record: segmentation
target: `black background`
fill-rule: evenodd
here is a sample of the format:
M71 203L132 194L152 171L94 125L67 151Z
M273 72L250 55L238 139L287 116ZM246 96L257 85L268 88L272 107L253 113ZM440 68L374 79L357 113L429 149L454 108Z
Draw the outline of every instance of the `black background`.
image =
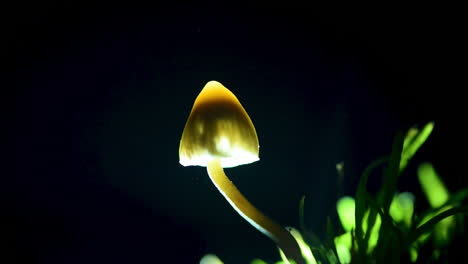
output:
M49 1L45 2L26 2L14 9L5 31L6 46L1 55L14 61L7 70L14 86L14 174L2 186L6 224L1 227L7 242L5 258L25 263L196 263L204 253L215 253L227 263L246 263L255 257L271 261L280 259L272 242L246 223L226 202L211 183L203 167L181 167L178 161L178 146L183 127L195 98L207 81L218 80L236 94L255 124L260 142L260 161L251 165L225 170L241 191L259 208L283 225L298 226L297 206L301 196L306 195L306 222L311 230L322 236L327 216L334 214L334 202L342 195L353 195L361 171L371 160L389 153L394 132L435 120L434 133L402 177L398 190L415 192L419 211L427 207L416 180L416 164L430 160L453 192L467 185L466 177L459 172L461 156L456 154L462 143L463 118L455 118L462 108L464 87L455 81L460 74L462 27L457 8L426 4L411 6L393 3L386 5L295 5L291 2L237 5L176 2L172 4L128 2ZM341 182L336 175L335 164L342 161L345 165L345 177ZM377 176L370 181L370 188L375 191L381 182Z

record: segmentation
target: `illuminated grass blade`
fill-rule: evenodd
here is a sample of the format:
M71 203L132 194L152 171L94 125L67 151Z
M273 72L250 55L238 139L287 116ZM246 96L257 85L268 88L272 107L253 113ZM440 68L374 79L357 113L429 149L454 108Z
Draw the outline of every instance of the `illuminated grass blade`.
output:
M462 203L467 197L468 199L468 188L464 188L453 194L449 197L449 199L445 205L456 205Z
M373 253L376 259L376 263L400 263L400 254L401 250L400 245L403 237L403 233L395 223L391 217L388 212L384 212L379 206L376 201L369 197L368 202L372 212L379 216L378 217L380 224L376 226L376 228L370 227L370 229L368 228L366 235L372 233L375 238L374 232L378 232L377 238L377 242L375 246L375 250ZM380 230L376 229L380 226Z
M381 217L378 215L377 210L373 209L372 204L373 199L369 196L367 196L367 200L370 206L368 211L366 211L363 221L363 227L365 231L365 236L364 240L367 247L365 252L370 253L375 247L377 245L379 236L378 236L381 225Z
M337 212L343 228L345 232L348 232L352 230L355 226L355 201L353 197L348 196L344 196L337 201L336 208Z
M370 207L380 215L382 223L382 227L383 229L386 225L390 230L391 232L401 238L403 236L403 232L399 228L394 222L394 221L388 212L383 211L374 200L370 199L368 199L368 200ZM380 232L383 234L387 234L390 232Z
M353 241L352 232L348 232L338 236L334 239L336 249L337 249L338 258L341 264L347 264L351 262L351 252Z
M331 249L335 255L336 259L338 258L338 255L334 241L335 235L335 234L332 222L329 216L327 219L327 239L326 241L327 247Z
M422 163L418 168L418 178L421 185L422 189L426 196L428 201L432 208L438 208L445 204L449 199L449 192L441 179L436 172L431 163Z
M439 213L440 213L441 208L449 207L452 208L455 206L459 206L464 200L468 198L468 188L465 188L453 194L451 194L447 202L445 203L440 207L427 210L422 214L415 218L415 226L419 226L423 224L427 221L427 219Z
M303 237L300 232L296 229L291 227L288 227L289 232L291 233L297 242L300 248L302 255L308 264L317 264L317 262L313 254L309 245L305 242Z
M357 242L358 246L358 262L364 259L366 255L367 247L367 239L364 239L363 222L364 215L367 208L367 202L366 204L367 194L367 185L368 179L371 173L378 167L384 164L388 161L388 157L384 157L374 161L366 167L360 179L357 189L356 193L355 208L355 238Z
M303 195L300 200L299 205L299 225L302 232L303 233L305 233L306 230L304 218L304 209L305 195Z
M268 263L260 259L254 259L249 263L252 264L268 264Z
M319 259L326 259L327 257L325 250L320 246L324 243L322 243L318 236L315 235L307 230L307 228L305 224L304 209L305 203L305 196L302 196L299 203L299 225L302 235L303 242L307 242L303 244L313 247L312 248L312 258L314 257L314 253ZM304 256L307 261L308 257L309 256ZM301 248L302 253L304 253L303 249ZM315 259L313 261L312 263L315 263ZM301 247L301 245L299 242L299 246ZM294 237L294 233L292 232L292 233ZM297 241L297 237L295 236L295 237Z
M410 160L424 143L432 132L434 127L434 122L428 122L419 132L416 128L411 128L406 135L403 148L400 165L400 172L404 170Z
M389 208L396 190L396 185L400 174L399 171L402 151L404 139L402 132L398 132L393 142L392 150L389 161L388 166L385 170L384 175L383 192L383 201L382 199L383 210L386 214L389 210Z
M404 153L407 149L408 149L408 147L413 140L418 134L420 132L418 128L412 127L407 132L405 136L403 148Z
M223 263L216 255L212 254L205 254L200 261L200 264L223 264Z
M435 216L431 219L425 223L414 230L409 234L405 244L407 247L410 245L415 241L422 235L425 233L429 232L434 229L434 226L442 220L453 215L462 213L463 214L468 214L468 206L458 206L445 211Z

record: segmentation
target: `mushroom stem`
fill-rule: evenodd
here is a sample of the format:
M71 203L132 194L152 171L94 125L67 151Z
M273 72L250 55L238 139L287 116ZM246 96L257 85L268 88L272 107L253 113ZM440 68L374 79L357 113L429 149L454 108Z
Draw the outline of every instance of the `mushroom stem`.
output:
M214 159L208 163L207 170L212 181L221 193L237 212L254 227L274 241L283 252L288 259L293 260L298 264L306 264L301 254L298 243L288 231L265 215L248 201L224 172L218 159Z

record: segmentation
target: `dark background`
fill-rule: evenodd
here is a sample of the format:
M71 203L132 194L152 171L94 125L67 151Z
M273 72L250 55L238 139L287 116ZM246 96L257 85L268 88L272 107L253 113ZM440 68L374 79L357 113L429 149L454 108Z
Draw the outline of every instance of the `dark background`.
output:
M389 153L394 132L435 120L434 133L402 177L398 190L415 192L420 211L427 206L417 184L415 170L418 162L431 161L453 192L468 184L465 175L458 173L460 140L458 130L464 120L455 118L464 87L453 81L462 72L457 66L463 33L456 8L431 5L354 5L306 6L272 2L246 5L229 5L180 2L174 4L119 2L48 1L27 3L12 10L14 16L5 27L6 45L1 57L14 60L8 70L14 93L14 174L2 186L4 224L1 228L7 246L2 257L25 263L196 263L204 253L215 253L227 263L244 263L256 257L271 261L280 259L272 242L244 221L219 194L202 167L182 167L178 162L178 150L181 133L194 100L207 81L216 79L233 91L245 107L256 126L261 148L259 163L225 170L242 192L259 208L283 225L298 226L297 208L300 197L306 195L306 223L313 232L323 236L327 215L334 215L334 202L342 195L353 195L361 171L373 159ZM342 160L345 165L345 178L339 181L334 165ZM379 177L370 180L371 191L379 187Z

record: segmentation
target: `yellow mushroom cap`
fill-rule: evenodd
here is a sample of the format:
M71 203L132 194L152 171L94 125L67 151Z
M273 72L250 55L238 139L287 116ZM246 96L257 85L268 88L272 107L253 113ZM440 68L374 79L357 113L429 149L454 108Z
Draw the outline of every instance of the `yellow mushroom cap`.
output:
M180 163L184 166L207 166L209 162L215 159L219 159L222 167L233 167L254 162L259 160L259 144L255 128L249 116L234 94L220 83L216 81L211 81L207 83L198 96L195 101L185 126L180 143L179 153Z

